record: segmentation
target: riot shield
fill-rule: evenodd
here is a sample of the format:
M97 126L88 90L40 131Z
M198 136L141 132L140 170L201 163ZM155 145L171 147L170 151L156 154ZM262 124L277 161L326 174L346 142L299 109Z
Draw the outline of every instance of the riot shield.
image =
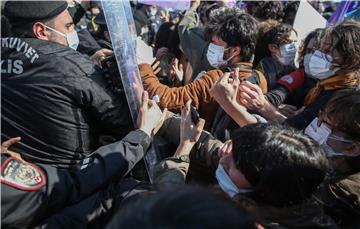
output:
M132 13L129 2L124 0L101 0L102 7L113 47L113 49L122 82L135 128L136 126L143 88L141 79L136 58L135 48L134 31L136 34ZM148 151L144 159L150 181L153 182L152 168L160 159L159 155L157 155L153 145Z

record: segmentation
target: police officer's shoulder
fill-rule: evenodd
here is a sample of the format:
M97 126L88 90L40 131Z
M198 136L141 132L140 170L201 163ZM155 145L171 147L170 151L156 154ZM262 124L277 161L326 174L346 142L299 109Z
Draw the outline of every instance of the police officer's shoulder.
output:
M1 157L1 174L0 179L1 183L12 187L18 189L26 191L30 191L37 190L43 187L47 182L46 177L42 169L35 165L13 157L2 154Z

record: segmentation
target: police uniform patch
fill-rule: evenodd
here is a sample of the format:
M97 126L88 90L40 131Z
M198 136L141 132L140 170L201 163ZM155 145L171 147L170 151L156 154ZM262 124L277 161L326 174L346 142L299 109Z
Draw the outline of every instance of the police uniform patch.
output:
M42 187L46 184L46 179L44 173L36 165L25 162L12 157L9 157L2 163L1 168L1 183L3 183L18 189L29 191L38 189Z

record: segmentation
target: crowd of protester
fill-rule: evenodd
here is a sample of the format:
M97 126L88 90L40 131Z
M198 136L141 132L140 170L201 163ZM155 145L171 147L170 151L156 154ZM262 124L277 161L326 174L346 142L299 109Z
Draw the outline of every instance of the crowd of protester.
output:
M130 34L135 35L151 48L154 61L138 63L143 90L133 83L133 90L140 91L138 116L135 121L127 100L125 85L113 85L121 74L103 63L114 55L111 36L101 2L85 0L61 1L1 1L1 227L7 228L287 228L360 228L360 23L356 17L360 8L359 3L353 16L328 27L312 30L303 40L293 26L300 1L191 1L188 9L183 11L130 1L135 26ZM332 2L308 1L320 14L328 20L339 5ZM156 163L147 163L147 155L156 156Z

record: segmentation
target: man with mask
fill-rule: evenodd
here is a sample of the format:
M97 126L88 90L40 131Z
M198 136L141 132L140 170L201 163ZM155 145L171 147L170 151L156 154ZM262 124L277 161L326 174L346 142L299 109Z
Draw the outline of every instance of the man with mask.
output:
M178 31L180 42L180 48L185 54L189 61L192 73L192 77L189 79L185 79L185 82L190 82L194 80L202 75L207 71L214 69L217 65L216 60L209 58L208 57L207 53L212 51L215 47L210 46L211 40L206 37L204 31L206 26L208 26L210 22L211 12L219 8L227 6L225 1L203 1L197 0L195 1L191 1L191 5L190 9L186 11L183 17L178 26Z
M133 127L126 99L124 94L114 94L109 88L104 78L103 72L87 57L76 51L79 41L72 19L68 11L66 1L7 1L5 5L4 15L9 19L14 37L1 38L2 54L1 68L2 72L1 96L2 112L2 138L6 139L12 136L21 136L23 141L14 148L22 154L24 159L34 162L54 165L63 168L79 167L90 162L82 160L105 142L118 140L125 136Z
M240 80L246 80L258 85L265 91L267 90L267 85L265 77L261 72L253 70L251 62L255 51L255 47L258 31L258 23L252 16L245 14L238 8L227 8L223 7L213 11L209 24L206 30L207 37L211 40L206 56L218 69L210 71L203 75L198 79L182 87L174 88L161 84L155 75L150 65L144 64L139 66L144 88L149 92L150 96L158 95L160 99L159 105L162 109L166 107L171 111L178 113L188 100L192 100L200 115L206 120L205 129L210 130L219 107L217 103L211 98L210 89L217 80L226 72L238 71ZM219 128L223 130L226 128Z
M333 221L323 213L323 209L312 201L307 201L325 178L327 166L326 157L317 144L299 131L279 125L259 124L245 126L232 134L232 149L219 153L218 167L214 175L221 190L229 197L255 215L263 226L277 225L286 228L313 228L317 227L330 228L336 228ZM190 155L190 150L179 150L175 154L176 159L169 157L158 164L155 170L158 183L169 186L184 185L190 162L184 158Z

